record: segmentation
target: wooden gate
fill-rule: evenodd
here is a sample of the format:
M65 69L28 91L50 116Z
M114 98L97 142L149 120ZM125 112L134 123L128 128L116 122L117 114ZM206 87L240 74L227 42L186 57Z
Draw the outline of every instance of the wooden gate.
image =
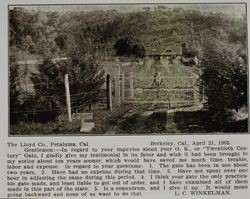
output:
M199 101L199 93L197 83L197 78L193 77L182 76L176 77L160 77L160 81L156 80L156 76L152 77L142 77L136 76L132 73L124 74L121 80L121 94L123 97L123 103L149 104L164 104L169 107L188 106L198 105Z

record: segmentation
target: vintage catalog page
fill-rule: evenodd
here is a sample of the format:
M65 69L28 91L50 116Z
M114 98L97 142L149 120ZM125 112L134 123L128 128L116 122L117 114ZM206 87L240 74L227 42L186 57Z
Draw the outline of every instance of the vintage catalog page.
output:
M250 178L249 77L249 16L250 2L237 0L171 0L122 1L106 0L2 0L0 10L0 189L0 199L173 199L250 199Z

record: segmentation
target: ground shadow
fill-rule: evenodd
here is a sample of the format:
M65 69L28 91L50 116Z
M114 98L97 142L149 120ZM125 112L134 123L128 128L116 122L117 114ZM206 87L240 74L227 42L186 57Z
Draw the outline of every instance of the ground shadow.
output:
M175 125L179 132L184 133L204 133L219 132L223 132L227 133L232 132L248 132L248 120L234 121L219 121L213 122L209 119L208 115L208 111L204 111L200 110L198 111L193 111L177 112L173 113L173 120L176 125ZM217 124L220 123L220 125Z

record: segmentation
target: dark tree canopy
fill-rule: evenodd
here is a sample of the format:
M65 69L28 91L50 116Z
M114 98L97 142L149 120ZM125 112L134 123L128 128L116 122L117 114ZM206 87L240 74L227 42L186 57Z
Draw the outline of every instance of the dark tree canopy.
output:
M116 51L116 55L121 56L123 55L128 56L133 56L138 58L142 58L146 56L145 55L146 51L144 46L143 46L139 40L132 37L124 37L117 40L114 46L114 48Z
M238 51L235 45L229 44L214 38L209 38L204 45L201 63L202 71L201 79L203 80L205 90L205 94L207 97L210 116L211 120L219 125L221 125L231 117L230 110L235 109L236 111L244 105L247 106L247 64L244 59L237 54Z

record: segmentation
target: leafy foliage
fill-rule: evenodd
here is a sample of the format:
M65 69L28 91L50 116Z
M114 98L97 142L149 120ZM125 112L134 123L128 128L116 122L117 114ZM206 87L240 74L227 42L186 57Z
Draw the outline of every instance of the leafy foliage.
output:
M36 12L32 12L28 11L23 8L15 7L9 11L10 29L10 46L15 48L17 50L33 54L37 54L45 56L49 56L51 54L56 54L60 52L60 50L57 45L55 41L59 34L62 28L59 22L61 19L58 13L54 12L44 12L40 11Z
M144 47L139 40L136 39L132 37L125 37L118 39L114 46L114 48L116 51L116 55L120 56L124 55L129 56L133 56L138 58L142 58L145 57L146 51Z
M244 105L247 106L247 65L245 61L237 54L237 48L233 45L224 42L217 39L210 39L204 45L203 53L201 62L202 68L202 74L201 78L203 82L205 89L205 93L208 99L208 103L210 116L211 121L217 123L218 125L222 125L229 119L230 115L230 110L233 109L237 110Z
M18 99L19 94L18 87L18 66L14 64L13 65L14 61L13 58L10 62L10 70L9 74L10 88L9 87L10 91L10 112L14 115L10 118L12 123L14 123L18 121L21 116L22 115L15 112L20 111L21 107L21 104Z
M221 13L203 13L199 11L191 10L186 10L179 8L169 8L165 6L159 6L152 9L147 7L136 12L119 13L115 10L98 10L90 12L68 12L66 13L42 11L31 11L16 7L10 10L9 14L10 18L10 44L19 50L35 54L39 54L45 56L56 56L67 53L67 40L68 36L76 26L87 29L95 35L95 40L107 55L113 55L113 47L119 39L126 39L130 42L135 42L135 47L134 52L140 52L134 54L141 58L143 54L143 47L146 49L151 46L156 37L160 46L165 46L174 41L177 43L187 43L189 48L193 51L201 50L202 46L202 40L209 32L226 39L231 43L235 43L239 42L242 44L246 43L246 18L232 16Z
M69 74L70 82L70 90L72 97L72 106L74 107L84 105L91 105L97 102L101 97L101 88L104 82L104 77L103 79L104 72L102 69L102 62L104 59L105 40L102 39L103 35L99 31L95 30L96 26L94 24L93 26L83 19L80 22L79 26L75 27L72 32L69 36L68 42L67 55L68 58L66 62L67 67L67 73Z
M145 125L147 126L147 130L152 133L159 133L166 132L167 117L167 113L165 112L154 112L147 120Z
M39 65L39 74L33 74L32 79L34 83L35 95L33 99L34 104L32 104L34 112L29 115L33 118L29 118L33 120L33 121L46 122L53 120L61 113L63 108L65 104L65 98L64 77L64 73L63 69L56 64L49 60L45 60L44 63Z

